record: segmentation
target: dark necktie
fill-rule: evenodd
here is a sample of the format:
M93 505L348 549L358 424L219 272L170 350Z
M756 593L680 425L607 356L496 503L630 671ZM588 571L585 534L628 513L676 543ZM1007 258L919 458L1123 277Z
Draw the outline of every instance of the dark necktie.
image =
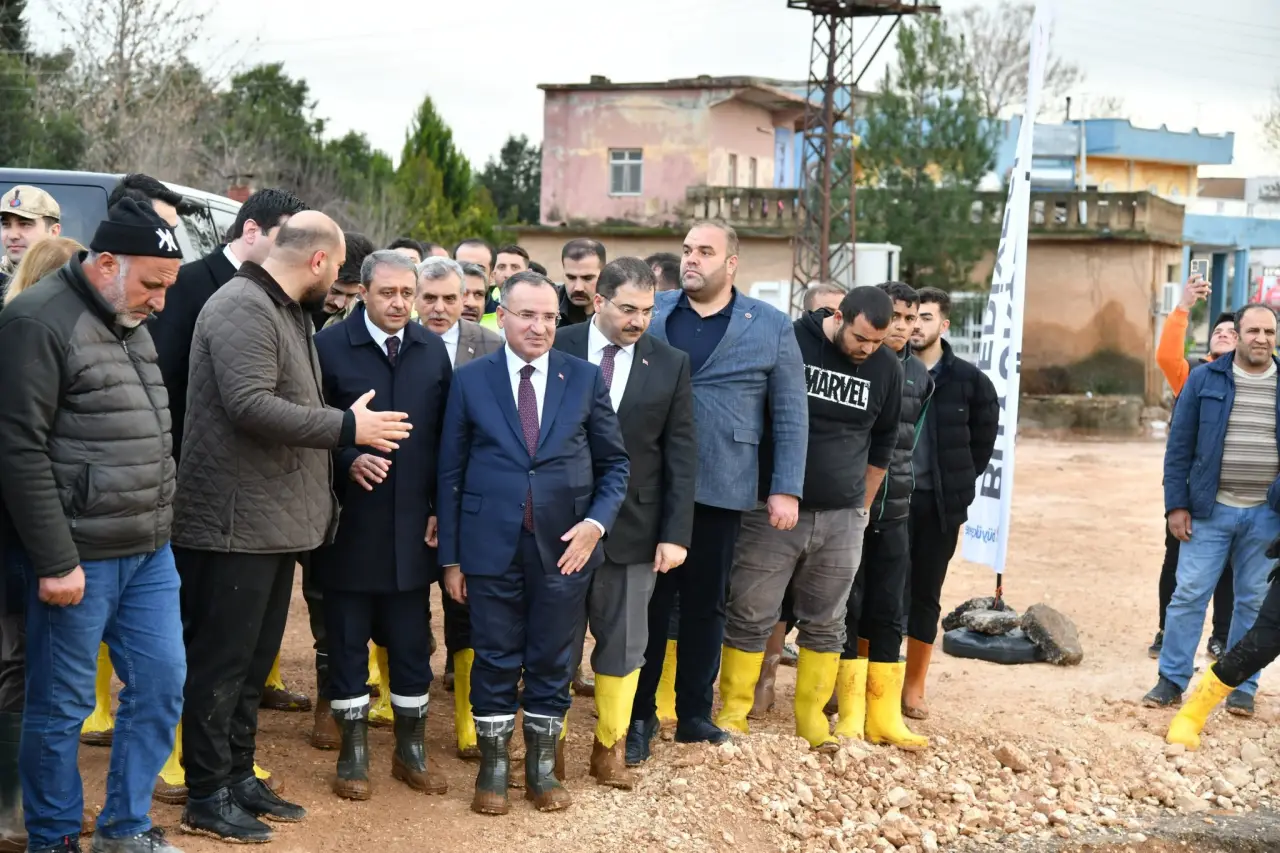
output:
M400 345L400 341L397 336L387 337L386 344L387 357L390 364L394 367L396 363L398 352Z
M517 401L518 414L528 454L532 459L536 453L540 433L536 394L531 381L531 376L534 371L533 365L526 365L520 369L520 380L518 388ZM530 532L534 532L533 515L533 499L531 483L526 498L523 522L524 528Z
M614 374L615 362L615 356L622 349L618 345L608 344L603 350L600 366L607 389L611 389Z

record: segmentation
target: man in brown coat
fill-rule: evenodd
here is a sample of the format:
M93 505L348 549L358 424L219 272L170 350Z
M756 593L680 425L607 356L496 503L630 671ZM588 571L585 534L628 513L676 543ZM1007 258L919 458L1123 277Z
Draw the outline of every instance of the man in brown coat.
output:
M182 605L188 668L184 697L183 750L189 797L182 819L182 830L233 842L270 841L272 830L257 818L293 823L305 818L305 810L277 797L253 772L258 707L263 684L282 640L297 556L330 540L337 523L336 501L330 486L332 449L357 444L390 451L410 430L403 413L369 411L372 390L345 411L325 407L309 309L328 291L346 254L342 232L327 215L305 210L280 227L271 253L261 266L248 262L208 300L198 319L191 351L187 414L174 510L174 548L182 583Z

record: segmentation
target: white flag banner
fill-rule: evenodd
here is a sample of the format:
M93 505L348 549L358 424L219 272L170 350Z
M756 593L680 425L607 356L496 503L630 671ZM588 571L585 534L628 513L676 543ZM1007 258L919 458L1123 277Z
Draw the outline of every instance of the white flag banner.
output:
M1005 571L1012 500L1023 325L1033 132L1044 76L1053 10L1045 3L1037 3L1031 29L1026 105L1019 132L1016 156L1010 175L1001 235L978 350L978 366L994 384L1000 404L998 432L993 454L986 470L978 476L975 502L970 507L963 533L963 558L990 566L999 574Z

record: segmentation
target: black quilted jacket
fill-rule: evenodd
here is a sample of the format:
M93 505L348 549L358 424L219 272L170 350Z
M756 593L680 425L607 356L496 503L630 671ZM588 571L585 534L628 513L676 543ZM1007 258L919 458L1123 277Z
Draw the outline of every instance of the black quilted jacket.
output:
M270 554L309 551L332 539L337 520L337 502L331 487L332 449L354 443L355 425L353 413L325 407L310 317L259 265L245 262L233 279L210 297L198 319L191 347L186 421L176 495L173 543L183 547L209 551Z
M85 560L108 559L150 553L170 540L175 472L172 458L168 397L156 359L156 351L146 327L126 329L117 324L114 311L85 277L79 256L14 299L0 315L0 349L7 365L0 373L0 486L14 523L38 576L61 576Z
M871 510L871 521L880 523L904 520L909 516L911 496L915 478L912 461L913 453L933 391L933 382L928 370L920 359L912 354L910 346L905 346L899 356L904 375L897 443L894 450L889 468Z

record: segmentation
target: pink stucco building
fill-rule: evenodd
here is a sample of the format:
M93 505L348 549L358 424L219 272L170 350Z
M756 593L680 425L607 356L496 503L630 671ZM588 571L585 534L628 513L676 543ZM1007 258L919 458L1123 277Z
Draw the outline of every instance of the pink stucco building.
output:
M798 84L750 77L701 77L663 82L615 84L600 76L584 84L543 84L538 87L545 92L541 202L542 224L623 222L656 226L680 222L687 188L695 186L770 187L774 184L776 131L793 131L804 115L805 99L783 89Z

